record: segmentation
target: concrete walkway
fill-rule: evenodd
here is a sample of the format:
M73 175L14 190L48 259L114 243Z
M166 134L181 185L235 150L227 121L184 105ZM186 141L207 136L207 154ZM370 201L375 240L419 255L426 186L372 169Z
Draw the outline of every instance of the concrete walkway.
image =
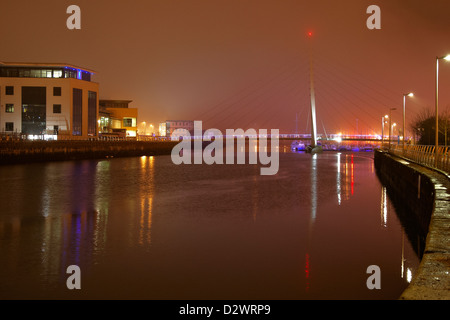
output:
M435 192L434 206L431 218L427 237L425 250L418 270L411 283L401 296L400 300L450 300L450 175L433 170L414 163L407 159L403 159L393 155L387 155L426 176L431 180L434 186Z

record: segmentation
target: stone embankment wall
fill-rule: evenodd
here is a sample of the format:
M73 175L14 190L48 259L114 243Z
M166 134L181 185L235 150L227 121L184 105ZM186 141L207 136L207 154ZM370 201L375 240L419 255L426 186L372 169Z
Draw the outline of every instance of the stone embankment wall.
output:
M66 141L2 141L0 144L0 164L14 164L34 162L70 160L97 159L116 157L164 155L170 155L172 149L178 142L164 141Z
M424 231L426 235L426 242L421 257L421 262L418 270L412 281L400 298L404 300L450 300L450 294L450 180L448 175L423 167L408 160L397 157L381 151L375 151L375 166L381 181L401 203L409 217L417 222L419 232Z

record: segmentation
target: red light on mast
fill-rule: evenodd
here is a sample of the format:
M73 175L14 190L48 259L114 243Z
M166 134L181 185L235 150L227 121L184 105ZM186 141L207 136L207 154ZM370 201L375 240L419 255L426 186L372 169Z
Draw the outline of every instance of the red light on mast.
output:
M312 37L313 34L310 30L308 33L308 37Z

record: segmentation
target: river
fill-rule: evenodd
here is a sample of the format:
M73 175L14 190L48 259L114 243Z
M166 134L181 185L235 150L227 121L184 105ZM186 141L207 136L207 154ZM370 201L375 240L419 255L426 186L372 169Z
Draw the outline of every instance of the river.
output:
M419 260L407 237L386 191L376 176L372 152L325 152L314 156L285 149L280 153L279 172L272 176L260 175L259 165L174 165L170 156L142 157L0 166L0 299L273 299L277 300L340 299L397 299L417 270ZM69 265L79 266L81 289L69 290L66 284ZM372 265L380 267L381 289L369 289L367 268Z

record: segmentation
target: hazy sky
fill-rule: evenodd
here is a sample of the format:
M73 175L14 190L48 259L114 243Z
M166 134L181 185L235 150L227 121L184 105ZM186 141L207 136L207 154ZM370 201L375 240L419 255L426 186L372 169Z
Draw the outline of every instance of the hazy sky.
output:
M309 132L309 61L307 31L314 31L313 47L318 133L349 132L372 133L381 131L381 118L392 107L399 108L393 115L394 121L401 122L402 94L413 91L417 97L407 100L407 123L423 108L434 108L435 57L450 53L450 2L446 0L341 0L171 0L104 0L42 1L0 0L0 61L41 62L59 62L77 65L98 71L94 79L100 83L100 98L133 100L131 107L139 108L139 121L156 123L169 119L203 120L206 128L256 128L278 129L286 133L295 131L297 118L298 132ZM450 104L450 63L440 62L440 106L443 111ZM68 30L66 9L71 3L81 7L81 30ZM381 8L381 30L368 30L366 8L373 3Z

